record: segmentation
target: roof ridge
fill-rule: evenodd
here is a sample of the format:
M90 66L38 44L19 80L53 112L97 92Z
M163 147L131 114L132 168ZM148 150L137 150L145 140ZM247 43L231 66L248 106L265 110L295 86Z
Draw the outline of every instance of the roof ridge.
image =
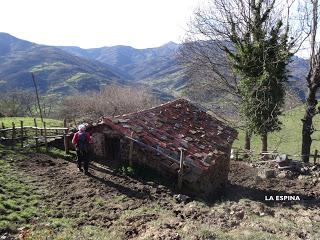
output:
M208 113L208 111L212 111L214 113L213 111L195 102L188 99L182 98L178 98L171 101L163 103L147 109L143 109L138 111L125 114L119 115L113 117L111 116L106 116L102 118L105 119L110 119L123 118L127 118L131 116L136 114L140 114L147 113L156 109L160 109L164 107L169 106L175 103L182 103L184 102L193 106L201 111L205 112L211 119L222 125L227 128L232 129L232 128L225 119L220 119L215 115L214 117L213 115Z
M138 111L125 114L121 115L118 115L114 117L113 118L117 118L130 116L134 114L141 113L143 113L154 110L155 109L172 104L176 102L184 101L192 103L188 100L183 98L178 98L171 101L167 102L161 104L147 109L143 109ZM107 117L103 117L106 118L112 118L111 116L105 116Z

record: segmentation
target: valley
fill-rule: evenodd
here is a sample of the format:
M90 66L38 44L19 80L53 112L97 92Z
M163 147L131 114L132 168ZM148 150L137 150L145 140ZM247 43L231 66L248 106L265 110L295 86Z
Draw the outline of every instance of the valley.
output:
M179 62L179 49L181 45L171 42L155 48L137 49L127 46L119 46L85 49L69 46L63 46L57 47L41 45L22 40L5 33L0 33L0 91L7 91L11 89L22 89L33 91L33 85L30 72L34 72L42 95L56 99L86 91L96 91L113 83L128 86L139 86L150 89L158 97L163 100L168 100L180 97L185 97L202 104L209 109L218 104L219 95L207 79L203 79L196 83L192 82ZM289 68L291 75L289 86L297 99L304 102L306 89L304 78L308 67L308 61L295 56Z

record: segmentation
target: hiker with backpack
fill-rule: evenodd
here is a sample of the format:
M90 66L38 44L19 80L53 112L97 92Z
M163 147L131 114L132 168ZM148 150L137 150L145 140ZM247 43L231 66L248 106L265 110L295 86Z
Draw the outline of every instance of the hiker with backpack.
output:
M90 134L85 131L86 130L86 126L84 124L80 124L78 128L78 132L75 133L73 137L72 142L74 144L76 148L77 158L77 162L79 170L83 171L84 168L84 172L86 175L88 174L89 160L90 144L93 144ZM82 170L82 166L83 164L83 169Z

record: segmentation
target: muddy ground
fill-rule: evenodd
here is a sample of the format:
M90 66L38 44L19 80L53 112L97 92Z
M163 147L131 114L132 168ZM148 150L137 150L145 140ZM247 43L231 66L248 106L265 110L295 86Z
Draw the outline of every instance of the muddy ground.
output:
M214 202L204 202L200 200L190 199L186 202L180 202L176 200L176 194L170 187L158 184L152 181L144 181L140 179L119 174L108 167L92 162L90 169L90 176L86 176L78 170L74 162L41 154L33 153L26 156L24 160L17 162L15 168L26 177L28 184L36 186L41 197L39 211L46 212L32 222L32 225L23 230L25 239L42 239L40 232L47 232L48 239L68 239L62 237L70 235L70 239L320 239L320 181L310 181L310 179L295 179L281 178L263 179L257 178L257 169L244 162L231 162L230 180L224 196ZM54 228L45 222L50 218L71 220L71 231L62 227ZM276 196L293 195L300 197L300 201L288 201L282 202L265 200L266 196ZM100 231L101 235L83 230L89 226L94 227ZM19 237L20 232L14 236Z

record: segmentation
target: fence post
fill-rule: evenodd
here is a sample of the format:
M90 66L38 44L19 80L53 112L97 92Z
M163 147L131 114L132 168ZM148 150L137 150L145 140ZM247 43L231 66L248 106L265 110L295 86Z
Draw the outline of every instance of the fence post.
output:
M316 164L318 155L318 150L316 149L314 153L314 164Z
M132 161L133 147L133 139L132 141L133 136L133 132L131 132L131 136L129 150L129 166L132 166Z
M68 129L67 129L65 130L64 131L63 137L64 139L64 143L65 153L68 154L69 154L69 149L68 134ZM64 127L67 128L67 121L68 120L64 119Z
M178 171L178 189L180 190L182 187L183 175L184 167L183 169L184 157L184 150L183 148L179 148L180 152L180 169Z
M16 131L15 124L16 123L12 122L12 149L14 147L15 143L16 135Z
M239 149L236 149L235 152L235 158L236 156L235 160L238 161L239 159Z
M2 134L5 139L6 137L6 132L4 131L2 131ZM5 126L3 122L2 123L2 129L5 129Z
M36 118L34 118L35 133L35 140L36 148L37 152L39 148L38 139L38 129L37 125Z
M20 124L20 136L21 134L20 138L21 144L21 148L23 148L23 142L24 132L23 125L24 127L23 122L21 119Z
M43 122L44 130L44 138L45 144L46 152L48 152L48 146L47 139L47 135L46 122Z

